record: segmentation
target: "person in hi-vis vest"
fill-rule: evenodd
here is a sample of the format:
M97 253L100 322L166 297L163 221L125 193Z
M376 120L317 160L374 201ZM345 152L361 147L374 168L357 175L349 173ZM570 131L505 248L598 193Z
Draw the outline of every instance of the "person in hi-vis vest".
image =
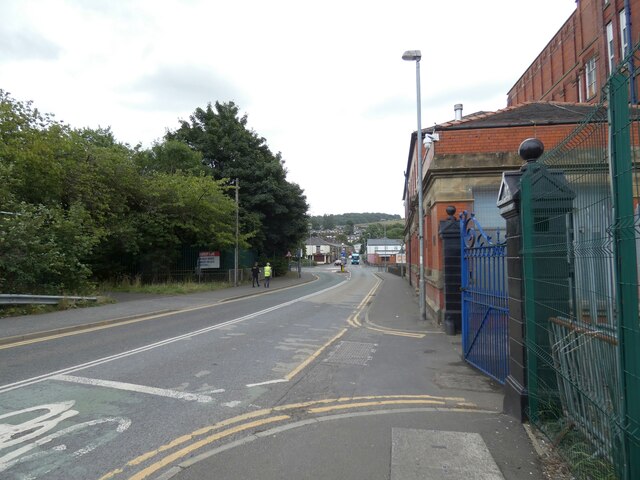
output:
M270 280L272 273L272 269L269 262L267 262L265 267L264 268L264 284L265 288L269 287Z

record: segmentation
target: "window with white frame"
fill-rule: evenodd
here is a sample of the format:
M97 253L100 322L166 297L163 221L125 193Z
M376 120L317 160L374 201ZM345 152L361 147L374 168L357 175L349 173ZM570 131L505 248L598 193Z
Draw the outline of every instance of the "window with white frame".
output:
M619 14L619 20L620 26L619 24L620 38L620 51L621 59L625 57L629 51L629 45L627 41L627 17L626 10L622 10Z
M593 98L596 94L597 83L596 80L596 63L595 58L590 58L592 59L588 60L585 66L585 74L586 92L587 100Z
M614 41L613 26L611 22L606 25L607 48L608 60L609 74L612 74L614 70Z

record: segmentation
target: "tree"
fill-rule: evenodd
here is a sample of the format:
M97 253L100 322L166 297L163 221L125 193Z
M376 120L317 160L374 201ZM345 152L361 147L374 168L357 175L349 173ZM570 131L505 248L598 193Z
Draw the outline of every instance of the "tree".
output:
M344 244L348 244L348 240L347 236L343 233L340 233L336 235L335 240L338 243Z
M240 223L243 234L248 238L251 245L258 253L282 255L296 246L306 235L308 218L306 214L308 207L302 188L286 181L286 172L281 154L273 155L263 138L247 128L247 115L240 116L238 107L232 102L223 104L216 102L214 107L209 103L205 109L197 108L187 121L181 121L180 127L175 131L166 133L166 141L182 141L193 150L200 153L209 175L230 185L238 177L240 188Z
M315 217L311 217L311 228L314 230L320 230L322 227L322 222L321 217L313 216Z
M366 213L354 213L334 214L333 216L336 225L340 226L347 225L348 222L352 222L354 225L359 224L364 224L376 222L382 220L386 221L391 220L401 220L401 216L396 214L374 213L364 212ZM322 221L323 216L311 216L312 221L317 220Z
M163 172L167 173L186 172L196 175L205 172L203 164L202 154L192 149L186 144L180 141L174 140L166 140L163 142L154 144L151 150L142 152L137 157L136 162L144 172Z
M345 234L348 235L352 235L354 232L354 222L351 220L347 220L345 227Z
M65 211L61 209L42 206L31 206L23 203L12 205L13 214L0 214L0 291L10 293L47 294L76 293L86 293L92 289L91 276L91 269L86 260L98 239L93 233L92 222L88 214L81 205L75 204Z
M326 230L333 230L336 226L335 220L333 215L325 215L327 214L323 215L323 229Z
M372 238L382 238L386 235L387 238L400 239L404 238L404 226L402 223L398 223L386 224L386 226L380 223L374 223L367 226L363 233L363 237Z
M84 292L91 288L91 279L114 278L121 274L137 274L136 268L167 269L185 246L213 249L230 248L235 242L235 203L229 179L243 174L247 178L241 182L241 193L245 207L240 215L245 228L239 239L243 248L256 239L274 245L279 253L307 233L306 200L299 186L286 182L282 158L270 154L263 140L245 129L233 106L220 106L221 115L213 115L221 128L214 129L214 139L222 138L224 152L234 144L239 152L249 152L249 161L232 164L223 172L209 160L205 167L203 154L181 139L169 138L147 150L118 142L109 128L75 129L55 121L51 115L43 115L28 102L18 102L0 89L0 212L0 289L17 293L63 293ZM212 140L205 132L200 138L205 144ZM262 184L250 181L254 174ZM261 228L268 218L270 228Z

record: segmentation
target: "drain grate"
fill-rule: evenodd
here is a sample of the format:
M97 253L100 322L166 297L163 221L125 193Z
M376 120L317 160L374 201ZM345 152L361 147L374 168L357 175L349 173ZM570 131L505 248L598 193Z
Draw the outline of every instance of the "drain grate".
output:
M329 355L324 361L330 363L340 363L345 364L366 366L368 361L371 360L372 354L376 351L377 344L371 343L361 343L357 342L341 341Z

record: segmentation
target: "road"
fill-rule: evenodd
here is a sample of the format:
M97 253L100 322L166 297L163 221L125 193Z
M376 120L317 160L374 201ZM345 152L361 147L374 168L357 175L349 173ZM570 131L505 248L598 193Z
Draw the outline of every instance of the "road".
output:
M66 478L96 478L122 464L121 460L137 455L200 427L205 419L208 424L255 409L254 401L266 406L265 397L279 398L284 393L301 363L343 331L347 317L374 283L371 277L357 282L347 282L344 276L322 271L317 281L292 288L252 297L138 321L103 329L0 350L0 386L1 423L23 423L10 432L12 440L2 439L5 446L14 450L0 458L0 467L9 478L47 478L58 469L64 469Z
M480 408L494 401L494 388L463 374L456 382L427 383L415 375L415 369L397 369L399 359L419 367L428 351L421 343L426 333L388 329L365 320L383 281L373 269L353 265L345 274L330 266L314 269L315 281L278 290L254 289L251 296L212 302L179 303L175 308L136 316L127 321L0 345L0 477L8 479L72 479L169 478L181 472L188 478L202 478L208 474L194 468L186 471L184 461L193 463L212 449L244 441L272 428L304 422L323 414L356 411L360 415L385 408L440 408L465 422L461 415L487 415L495 419L495 412ZM240 452L230 457L208 478L259 478L267 460L258 454L244 455ZM347 478L389 478L388 459L368 462ZM312 469L318 473L304 478L329 478L340 475L326 458ZM301 454L286 460L292 468L310 471ZM355 453L360 442L346 440L358 430L345 427L344 440ZM474 392L460 390L459 379L478 383ZM299 451L304 442L277 447L290 452ZM282 478L282 466L275 466L269 478ZM314 438L332 439L336 432L319 433ZM374 356L380 361L375 370L367 367ZM389 347L377 353L383 336ZM243 467L258 470L238 476ZM197 462L200 469L209 469L207 462ZM511 461L505 453L503 472ZM405 424L415 424L415 419L406 418ZM507 435L501 442L513 443ZM382 317L392 316L382 309Z

